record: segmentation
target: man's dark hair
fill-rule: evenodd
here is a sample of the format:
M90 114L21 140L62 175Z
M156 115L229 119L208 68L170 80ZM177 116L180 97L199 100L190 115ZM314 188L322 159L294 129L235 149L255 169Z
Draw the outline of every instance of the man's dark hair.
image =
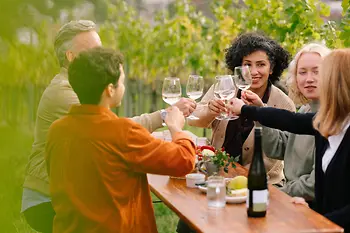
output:
M267 55L271 65L272 73L269 77L269 80L273 83L277 82L280 78L283 71L288 67L290 56L289 52L284 49L275 41L260 33L252 32L254 33L248 33L242 34L234 40L231 46L227 50L226 48L225 61L228 69L229 69L233 72L235 67L242 65L243 57L247 56L256 51L264 51Z
M99 103L104 89L110 84L116 85L119 79L120 73L120 64L122 64L122 55L112 49L98 47L81 52L73 61L68 68L68 75L70 84L77 95L81 104L97 104Z

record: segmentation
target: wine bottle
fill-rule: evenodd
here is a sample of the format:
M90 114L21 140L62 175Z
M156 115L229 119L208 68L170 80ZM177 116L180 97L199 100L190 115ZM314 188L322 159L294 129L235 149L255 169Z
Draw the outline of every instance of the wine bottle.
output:
M263 159L261 139L262 133L262 127L256 127L255 130L254 155L250 167L248 175L248 194L246 203L247 207L247 213L249 217L262 217L266 216L266 212L268 203L268 193L267 178L266 171Z

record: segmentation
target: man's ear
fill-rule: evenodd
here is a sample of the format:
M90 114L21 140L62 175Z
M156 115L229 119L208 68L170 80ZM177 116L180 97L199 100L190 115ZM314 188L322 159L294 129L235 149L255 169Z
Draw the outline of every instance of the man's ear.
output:
M105 89L104 91L105 91L106 96L111 97L115 94L115 89L113 84L109 84Z
M68 50L68 52L67 50L65 54L66 56L66 57L69 62L69 63L73 61L75 57L74 53L72 51Z

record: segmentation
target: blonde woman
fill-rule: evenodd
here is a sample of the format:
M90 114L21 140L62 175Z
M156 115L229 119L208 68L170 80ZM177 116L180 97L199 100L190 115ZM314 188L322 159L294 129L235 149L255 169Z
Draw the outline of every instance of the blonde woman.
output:
M316 115L313 113L294 113L279 109L265 107L261 108L254 106L244 106L244 102L239 99L232 99L231 104L227 107L229 111L259 122L266 126L276 128L298 134L309 134L315 136L315 144L316 148L315 161L315 208L317 211L344 228L346 233L350 231L350 187L347 183L350 178L350 144L348 143L350 139L350 75L349 71L350 67L350 49L339 49L332 52L325 58L322 64L322 71L320 81L320 108ZM248 101L253 101L246 96L242 96Z
M315 154L314 137L307 135L298 135L263 126L263 150L268 157L280 160L284 160L284 173L286 181L280 189L291 196L295 196L302 197L308 201L314 200L314 156ZM319 104L319 93L318 89L321 64L324 57L329 54L330 50L323 45L315 43L311 43L306 45L296 54L289 67L288 72L289 96L294 102L298 106L302 105L298 112L302 113L313 112L317 111ZM259 105L263 104L261 101ZM251 95L254 93L248 93Z

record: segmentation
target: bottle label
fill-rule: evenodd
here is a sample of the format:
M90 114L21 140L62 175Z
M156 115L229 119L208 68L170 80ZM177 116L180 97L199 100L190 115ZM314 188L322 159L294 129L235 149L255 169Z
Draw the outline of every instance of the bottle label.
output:
M265 190L256 190L252 191L252 210L255 212L261 212L266 211L268 204L268 191L267 189ZM247 200L246 203L248 209L249 207L249 197L250 193L248 190Z

